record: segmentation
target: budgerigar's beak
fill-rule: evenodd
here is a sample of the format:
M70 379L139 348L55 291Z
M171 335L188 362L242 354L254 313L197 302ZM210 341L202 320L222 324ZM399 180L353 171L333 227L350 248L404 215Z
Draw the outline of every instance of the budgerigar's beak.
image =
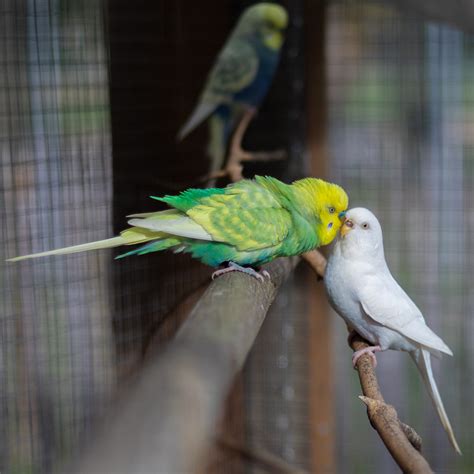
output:
M341 227L340 232L341 236L344 237L351 231L354 225L353 221L352 221L349 219L345 218Z

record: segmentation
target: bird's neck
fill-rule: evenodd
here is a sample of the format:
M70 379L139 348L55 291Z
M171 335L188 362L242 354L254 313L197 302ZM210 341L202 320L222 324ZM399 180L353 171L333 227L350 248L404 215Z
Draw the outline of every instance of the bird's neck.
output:
M315 178L304 178L293 183L295 202L299 212L307 221L313 225L316 230L320 241L320 245L326 245L334 239L337 233L339 221L331 223L332 221L327 214L323 212L324 192L324 182Z
M321 189L318 184L318 180L314 178L306 178L293 182L292 184L295 200L301 210L302 214L315 218L319 213L320 209L318 207L318 196L320 199Z
M338 251L343 258L352 261L358 261L371 266L381 269L387 266L385 260L383 245L382 243L376 245L378 247L368 247L360 242L348 241L348 237L339 237L335 246L335 251Z

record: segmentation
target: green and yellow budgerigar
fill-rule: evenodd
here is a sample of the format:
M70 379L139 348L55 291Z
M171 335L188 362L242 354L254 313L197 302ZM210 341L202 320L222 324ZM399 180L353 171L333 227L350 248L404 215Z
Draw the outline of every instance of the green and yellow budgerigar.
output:
M208 265L216 267L228 262L229 267L216 273L239 270L261 278L260 274L251 268L243 266L259 266L278 257L297 255L329 243L334 239L341 224L341 218L348 205L348 196L340 186L315 178L305 178L288 185L274 178L257 176L254 180L244 180L223 188L189 189L177 195L153 198L170 205L171 209L159 212L131 215L130 226L117 237L85 244L13 258L9 261L16 261L43 256L67 254L89 250L115 247L123 245L145 244L118 257L140 255L172 248L175 253L186 252Z
M183 138L205 120L209 118L209 133L208 154L211 160L210 172L217 171L223 166L228 142L237 122L244 111L255 112L269 90L278 62L281 48L284 39L283 32L288 23L288 14L282 6L271 3L259 3L245 9L219 54L210 72L198 102L193 112L178 134L179 139Z

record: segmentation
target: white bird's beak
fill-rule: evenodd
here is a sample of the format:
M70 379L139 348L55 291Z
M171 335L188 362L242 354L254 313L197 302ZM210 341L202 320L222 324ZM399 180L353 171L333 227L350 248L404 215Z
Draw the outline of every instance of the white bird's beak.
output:
M341 227L340 231L341 237L345 237L352 229L354 226L354 222L347 218L345 218Z

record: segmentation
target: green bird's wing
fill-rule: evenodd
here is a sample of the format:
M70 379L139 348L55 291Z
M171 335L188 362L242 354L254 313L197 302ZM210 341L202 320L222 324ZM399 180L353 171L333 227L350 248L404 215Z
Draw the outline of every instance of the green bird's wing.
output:
M252 83L256 76L259 64L259 58L257 53L251 44L241 39L234 38L230 40L219 55L206 84L201 102L213 103L217 104L225 102L231 102L233 94L240 91Z
M181 140L205 120L222 104L232 104L233 99L233 95L251 84L256 77L259 65L259 58L257 53L252 45L246 41L238 38L231 38L226 44L220 53L208 77L199 101L193 112L178 133L178 138Z
M200 199L199 204L185 211L189 217L211 235L213 240L229 244L241 251L248 251L272 247L279 244L287 237L292 225L291 214L285 209L274 195L268 190L251 181L242 181L226 189L225 194L214 194Z

